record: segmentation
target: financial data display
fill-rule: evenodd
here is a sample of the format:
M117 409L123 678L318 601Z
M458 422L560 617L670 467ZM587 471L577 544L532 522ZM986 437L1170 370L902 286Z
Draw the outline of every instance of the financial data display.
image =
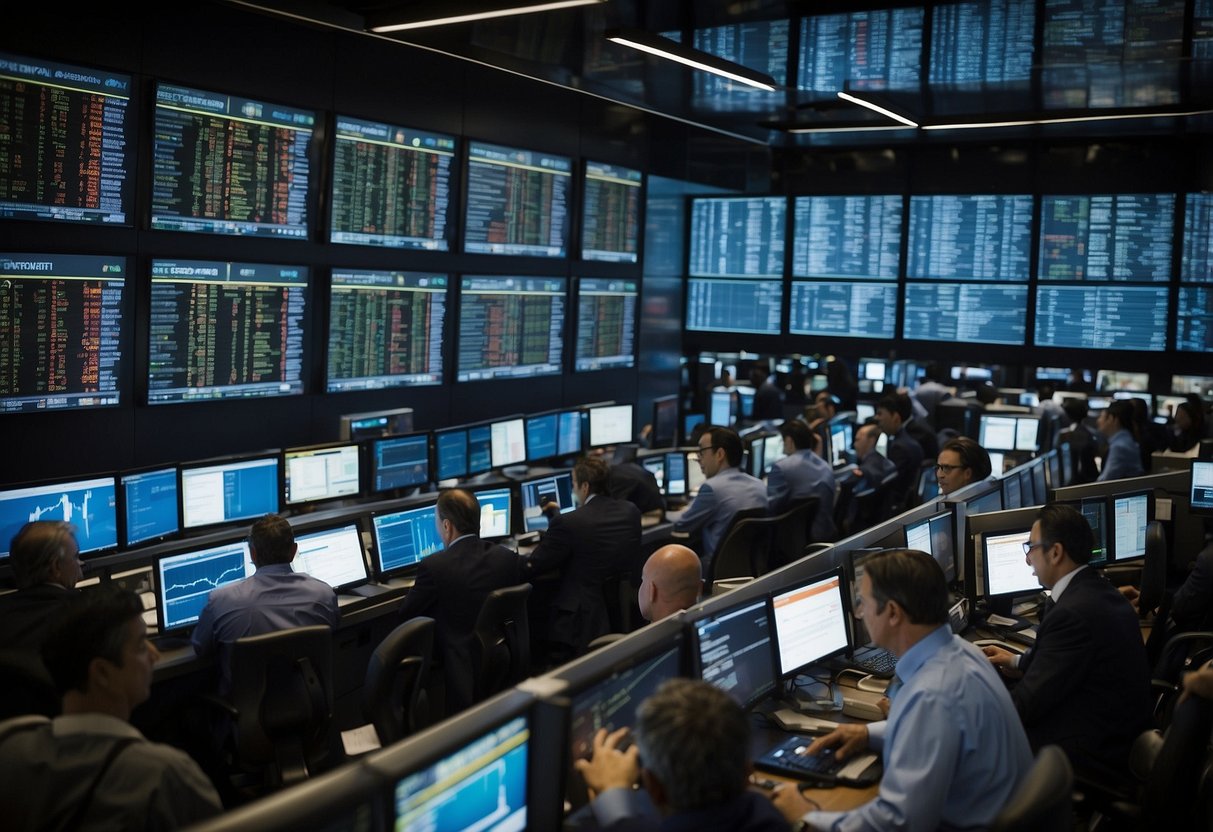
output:
M895 337L897 302L897 284L835 281L793 281L790 316L790 330L792 334L815 335L830 335L890 339Z
M151 225L153 229L306 240L308 232L308 189L310 178L310 151L316 119L316 112L222 94L159 83L156 88L153 141Z
M455 221L451 196L453 166L457 145L455 137L337 115L334 136L334 161L331 201L330 242L434 251L450 251Z
M847 627L848 614L844 599L846 588L840 572L834 572L824 577L772 596L773 620L778 664L781 676L786 676L845 649L850 646Z
M701 679L727 692L743 707L749 706L774 688L776 671L772 645L766 597L755 601L745 602L695 622L694 627L698 664Z
M525 716L519 716L494 729L458 751L399 781L395 788L395 830L443 829L492 830L507 831L527 829L527 808L526 804L529 727Z
M557 456L558 437L557 432L560 413L547 413L527 416L525 422L526 459L528 463Z
M291 565L293 571L310 575L338 589L364 582L368 576L362 545L361 533L356 522L335 528L296 535L297 553Z
M0 218L130 225L135 144L127 118L133 79L128 75L0 52L0 123L5 127L0 149Z
M779 334L781 325L782 299L782 283L778 281L726 280L693 278L687 281L687 308L685 329L696 331L711 331L768 334Z
M1175 199L1174 194L1125 194L1093 196L1043 196L1041 204L1039 278L1043 280L1113 280L1166 282L1170 279Z
M581 247L582 260L628 263L638 263L640 203L643 175L641 171L599 162L587 161L585 171Z
M304 325L309 272L308 267L261 264L174 260L152 260L149 354L148 403L155 404L209 399L262 397L301 394L303 390Z
M1213 193L1190 193L1185 195L1185 206L1182 253L1180 274L1181 281L1213 283Z
M525 421L523 417L519 417L495 421L490 424L491 464L494 469L524 463L526 459L526 444Z
M443 340L448 280L447 275L409 272L334 269L331 278L326 392L339 392L408 386L441 384L443 370Z
M1030 538L1030 530L983 535L982 549L986 596L1021 595L1038 591L1042 586L1025 557L1023 546Z
M907 275L911 278L995 280L1026 281L1029 275L1030 246L1033 200L1029 195L937 195L911 197Z
M636 316L639 284L637 280L582 278L578 282L578 316L575 359L575 371L584 371L635 366Z
M524 532L545 531L549 525L549 518L542 510L544 505L550 503L556 505L561 515L575 510L576 506L573 496L572 472L564 471L527 480L520 483L520 491Z
M911 283L906 286L903 338L914 340L993 343L1022 345L1026 336L1025 320L1028 290L1027 285L995 285L948 283Z
M1037 287L1037 304L1034 341L1036 345L1074 348L1161 351L1166 347L1167 312L1169 289L1165 287L1042 285Z
M180 514L178 490L178 474L175 466L154 470L126 473L119 476L124 509L124 545L128 548L150 540L154 540L176 534L180 529Z
M471 141L469 148L464 243L465 253L520 255L543 257L565 257L567 252L570 184L572 176L572 159L565 157Z
M308 448L288 449L283 453L284 504L293 505L310 502L356 496L360 491L360 450L357 444Z
M241 540L204 549L161 557L157 560L156 571L158 594L158 606L161 633L179 629L196 623L211 591L219 587L242 580L255 571L247 541Z
M118 542L116 492L114 477L109 476L12 488L0 491L0 556L8 556L11 540L26 523L38 521L61 521L75 525L75 539L82 554L116 547Z
M1181 286L1178 291L1179 296L1177 314L1176 348L1182 351L1213 352L1213 286Z
M565 313L566 279L550 277L465 277L461 282L457 381L558 374L562 371L563 337Z
M204 465L182 469L180 479L183 528L191 528L253 518L278 511L279 477L279 460L274 456Z
M694 48L774 78L777 86L786 85L790 26L790 20L751 21L701 29L693 32ZM752 100L755 94L762 95L756 88L708 72L698 72L694 74L695 95L697 100L715 99L712 106L728 106L729 99Z
M1146 535L1150 518L1149 514L1151 493L1147 492L1117 495L1111 498L1113 527L1112 556L1117 562L1144 556L1146 552Z
M748 198L700 198L692 201L692 221L690 242L689 271L694 276L767 278L783 276L787 200L783 197L752 197Z
M372 522L375 538L375 549L378 562L378 573L382 575L419 563L422 559L443 549L444 545L437 529L435 503L372 517Z
M371 440L371 453L372 469L371 473L372 491L380 492L423 485L429 481L429 445L428 434L412 434Z
M1035 0L968 0L933 6L929 78L931 84L960 85L1003 84L1010 82L1026 82L1030 80L1034 51Z
M52 254L1 254L0 259L0 413L116 405L120 403L124 360L124 322L127 258Z
M473 493L480 505L480 537L485 538L498 538L509 537L512 532L511 524L512 512L512 489L507 486L502 488L491 488L478 490Z
M899 272L902 222L902 196L822 196L796 197L794 205L793 277L896 280Z
M924 12L922 8L872 10L806 17L801 20L797 88L831 95L844 90L890 90L917 89L920 84Z

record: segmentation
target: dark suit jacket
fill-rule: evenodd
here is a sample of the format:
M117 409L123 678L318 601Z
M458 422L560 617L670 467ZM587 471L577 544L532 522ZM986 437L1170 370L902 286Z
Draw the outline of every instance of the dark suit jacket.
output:
M54 584L42 584L0 597L0 647L28 651L38 654L55 615L63 610L65 603L79 596L78 590L70 590Z
M473 670L471 666L471 647L472 633L484 599L491 591L521 583L519 556L505 547L470 536L456 541L448 548L421 561L414 586L406 596L401 611L401 622L423 615L434 617L436 624L436 654L442 658L446 681L447 717L473 704Z
M898 475L891 489L890 500L894 513L901 510L906 506L907 497L916 487L920 469L924 456L922 446L903 428L899 433L889 439L888 446L888 458L897 467Z
M562 575L549 612L547 639L581 652L592 639L609 632L609 619L603 595L603 585L609 577L629 574L638 558L641 533L640 512L633 504L604 495L597 495L575 511L554 517L541 541L526 563L526 575L535 575L559 569Z
M1174 594L1170 609L1170 616L1180 631L1209 630L1213 625L1213 542L1205 546L1197 556L1194 567L1178 590Z
M939 444L935 432L927 422L914 417L906 424L905 430L920 446L925 460L936 460L939 453Z
M1150 673L1138 618L1122 595L1097 572L1087 567L1075 575L1055 606L1040 624L1035 646L1019 661L1024 675L1011 692L1034 752L1047 744L1059 744L1078 770L1103 774L1127 775L1128 752L1135 738L1149 726L1151 710L1150 695Z
M608 487L611 497L631 502L643 513L664 509L665 505L661 492L653 475L636 462L617 463L611 467Z

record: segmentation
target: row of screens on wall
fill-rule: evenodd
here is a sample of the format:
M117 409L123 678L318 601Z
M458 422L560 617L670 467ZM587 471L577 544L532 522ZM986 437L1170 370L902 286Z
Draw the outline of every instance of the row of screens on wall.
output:
M1053 347L1161 351L1168 347L1167 324L1173 303L1178 322L1173 347L1184 352L1213 350L1213 193L1162 194L1044 195L1037 201L1030 195L913 195L908 198L909 223L903 222L907 202L902 196L793 196L790 229L787 197L695 198L691 208L686 323L689 330L893 339L901 303L903 338L1009 344ZM1028 333L1029 290L1035 291L1034 330ZM1180 240L1178 270L1173 266L1177 235ZM790 291L786 291L783 276L790 270ZM1032 239L1038 240L1034 272Z
M571 157L509 147L339 114L333 117L330 176L321 176L318 128L324 125L321 112L157 81L154 94L150 229L307 240L315 227L316 181L329 181L327 239L333 243L432 251L453 250L461 172L464 181L463 246L464 252L562 258L568 256L575 162ZM131 226L137 141L133 128L134 79L129 75L24 56L0 54L0 101L14 119L13 142L25 152L13 155L11 175L0 197L0 217ZM581 259L629 263L638 262L642 172L603 162L586 161L582 178ZM466 157L461 168L458 157L466 143Z
M574 301L566 277L461 276L457 285L459 315L453 357L446 355L455 318L447 313L454 293L451 275L350 269L332 269L329 285L325 393L439 384L452 376L456 382L559 374L564 371L566 331L575 323L572 368L578 372L635 366L639 282L633 279L577 278ZM305 392L310 320L314 293L310 268L298 265L152 259L148 318L147 402L151 404L294 395ZM0 413L122 404L134 323L131 308L135 292L126 257L45 254L0 254L0 379Z
M633 406L626 403L518 416L436 431L258 453L74 479L11 487L0 491L0 557L7 555L9 542L26 521L56 520L74 523L81 552L87 554L136 547L177 536L184 531L218 527L286 509L296 509L328 501L352 500L367 494L387 499L440 482L466 478L511 466L553 461L580 453L584 449L628 443L632 438ZM538 511L539 497L553 494L564 512L573 508L568 472L551 475L542 489L531 479L534 506L524 499L526 532L546 528L546 519Z

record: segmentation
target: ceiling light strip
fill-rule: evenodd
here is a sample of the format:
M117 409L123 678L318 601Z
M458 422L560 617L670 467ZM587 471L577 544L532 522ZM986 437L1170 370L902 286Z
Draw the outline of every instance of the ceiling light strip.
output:
M1158 111L1143 113L1130 113L1084 116L986 122L922 125L922 130L952 130L981 129L1020 126L1030 126L1149 118L1179 118L1213 114L1213 109L1178 112L1172 111Z
M773 81L762 80L767 76L761 76L757 73L752 77L731 71L721 66L696 59L656 44L645 42L633 36L620 33L607 35L609 41L676 62L695 69L709 72L752 87L772 92L777 89ZM678 45L671 42L671 46Z
M917 123L883 107L845 92L839 91L836 96L844 100L861 106L885 116L899 123L911 128L915 128L919 126Z
M554 1L507 8L454 15L447 17L371 26L370 30L376 33L384 33L470 22L500 17L513 16L599 4L606 0L552 0Z

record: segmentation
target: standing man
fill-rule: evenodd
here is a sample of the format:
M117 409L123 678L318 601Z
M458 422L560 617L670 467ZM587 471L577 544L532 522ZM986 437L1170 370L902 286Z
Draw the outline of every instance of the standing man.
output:
M199 657L220 652L220 694L226 694L231 688L230 666L227 654L236 640L248 636L260 635L286 629L323 624L335 629L338 618L336 593L328 584L307 574L294 572L291 565L298 548L290 523L279 515L267 514L252 525L248 540L251 559L257 570L251 577L213 589L192 634L192 644Z
M835 480L832 467L813 451L813 436L807 425L799 420L789 420L780 425L779 432L783 436L785 456L773 465L768 475L768 500L770 513L777 514L786 509L790 503L817 496L819 503L810 532L811 542L832 541L837 537L833 518L835 501Z
M669 544L660 548L650 556L643 567L638 595L638 604L642 617L649 622L660 620L676 612L687 609L698 602L703 585L700 559L693 550L679 544Z
M952 633L948 620L948 592L943 572L931 556L915 550L886 550L866 560L856 607L876 644L899 656L887 720L867 724L844 724L809 745L808 754L835 747L840 761L867 748L880 751L884 768L877 798L849 812L815 812L794 785L778 789L772 799L790 821L804 820L812 829L880 831L894 829L985 829L1028 774L1033 757L1008 692L979 649Z
M675 531L692 533L700 531L702 540L701 557L705 563L710 563L737 511L759 509L766 513L768 506L766 487L763 482L739 469L742 460L743 448L738 434L729 428L711 427L703 432L698 441L698 461L706 479L692 504L675 523Z
M912 410L909 396L903 393L891 393L883 396L878 402L875 413L876 421L882 432L888 435L888 458L896 467L898 476L893 484L890 498L893 514L907 507L909 498L915 491L921 465L924 459L923 447L905 430L905 424L910 420Z
M1047 505L1040 510L1025 547L1026 558L1041 584L1053 591L1042 615L1035 645L1021 657L993 645L982 648L990 661L1009 677L1020 679L1010 693L1034 749L1055 743L1063 748L1077 771L1102 776L1127 777L1130 746L1151 721L1150 671L1137 615L1122 594L1096 571L1088 567L1093 537L1089 524L1078 511L1066 505Z
M400 613L401 623L422 614L434 617L436 627L436 655L441 658L445 676L445 716L450 717L474 703L473 669L471 663L472 633L485 598L491 591L521 583L517 554L502 546L479 539L481 510L475 495L462 489L449 489L439 494L434 521L445 549L421 560L414 584L406 596Z
M577 509L564 515L553 502L542 507L549 518L549 527L536 548L524 562L525 579L559 569L560 578L549 608L546 637L550 644L549 660L560 662L583 653L590 641L611 631L603 590L604 583L611 577L631 573L639 559L641 520L639 509L632 503L609 496L610 468L603 459L591 456L579 459L572 471L573 494Z
M10 561L18 591L0 597L0 649L12 649L35 653L40 649L48 627L63 608L63 604L79 596L74 586L83 577L74 527L62 521L35 521L24 525L10 543Z

